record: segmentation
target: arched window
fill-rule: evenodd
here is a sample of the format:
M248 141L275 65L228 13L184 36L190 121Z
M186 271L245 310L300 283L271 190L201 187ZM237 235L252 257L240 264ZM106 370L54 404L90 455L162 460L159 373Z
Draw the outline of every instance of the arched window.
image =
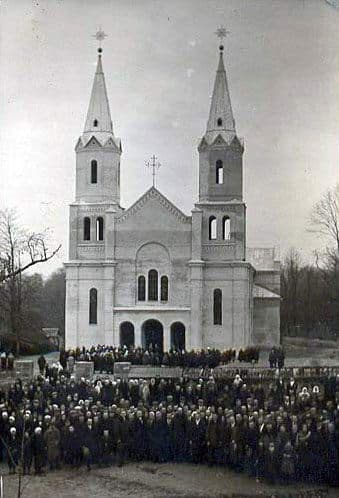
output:
M93 288L91 288L89 294L89 323L92 324L97 324L97 289Z
M91 224L89 216L84 218L83 236L84 241L89 241L90 239L90 226Z
M158 301L158 272L153 269L149 271L148 276L148 300L151 301Z
M93 122L93 127L97 127L98 125L98 121L96 118Z
M223 123L221 118L218 118L217 122L217 126L220 126L221 127Z
M161 279L161 301L168 301L168 277L166 276L162 276Z
M96 240L99 241L103 241L104 235L104 221L102 217L98 217L96 221Z
M97 162L96 160L92 160L91 163L91 182L92 184L96 184L97 182Z
M133 348L135 343L134 325L130 322L123 322L120 326L120 346L122 347Z
M214 325L221 325L222 323L222 291L219 289L215 289L213 295L213 321Z
M231 236L231 228L230 219L228 216L224 216L223 219L222 226L223 236L223 240L230 240Z
M217 221L215 217L213 216L212 215L209 219L209 240L216 240L217 236Z
M216 163L216 184L223 184L224 179L223 178L223 163L221 160L217 160Z
M145 277L143 276L139 276L138 279L138 301L145 301L146 295L146 284Z

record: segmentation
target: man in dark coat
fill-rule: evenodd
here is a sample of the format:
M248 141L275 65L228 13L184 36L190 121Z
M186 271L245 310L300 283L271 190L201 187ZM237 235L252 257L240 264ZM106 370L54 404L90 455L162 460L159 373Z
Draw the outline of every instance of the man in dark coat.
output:
M174 416L172 421L173 431L173 454L175 462L183 462L186 456L187 452L187 420L186 416L183 412L182 407L178 407L177 411Z
M99 454L99 433L93 425L92 421L93 420L89 419L85 428L82 441L81 440L82 446L82 455L85 463L87 467L87 470L91 470L91 465L98 462Z
M45 431L44 435L44 439L47 446L47 457L50 468L52 470L59 467L60 457L60 445L61 435L59 429L52 422L46 431Z
M129 436L129 427L130 423L127 418L125 410L121 410L119 428L119 434L117 442L116 453L116 462L118 466L122 466L125 462L127 458L128 454Z
M132 427L132 433L133 437L132 444L132 451L134 459L138 461L145 459L147 446L147 434L146 429L141 410L137 410L135 418Z
M218 422L217 424L218 417L216 413L214 413L208 423L206 433L206 441L208 453L208 462L210 466L217 463L217 450L219 445Z
M98 459L99 465L107 466L111 464L113 460L113 443L111 435L108 429L105 429L100 437L99 444L99 457Z
M204 461L206 445L206 427L205 423L201 418L199 412L196 412L191 421L190 428L190 434L189 439L192 461L195 463L201 463Z
M76 467L78 467L80 463L81 457L81 446L78 434L75 430L74 426L70 425L68 429L68 433L66 432L63 439L64 458L66 463Z
M44 375L46 366L46 362L47 363L45 358L42 354L38 359L38 363L39 369L41 375Z
M43 466L46 459L46 444L43 437L42 432L42 427L36 427L33 434L32 443L32 452L34 459L34 466L36 475L42 473Z
M278 475L278 458L276 450L273 442L270 442L265 454L264 474L267 480L272 484L276 482Z
M10 427L10 433L7 444L7 459L9 470L9 474L15 474L16 468L18 464L20 457L20 449L21 447L19 438L15 427Z
M22 464L23 470L23 474L29 474L30 472L32 461L32 440L30 434L27 432L25 432L23 438L23 456L22 454L23 459Z

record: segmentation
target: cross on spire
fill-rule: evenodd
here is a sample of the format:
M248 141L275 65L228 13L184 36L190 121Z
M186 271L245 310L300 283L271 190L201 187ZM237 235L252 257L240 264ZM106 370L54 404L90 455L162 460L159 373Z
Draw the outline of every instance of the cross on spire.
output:
M145 163L146 167L152 169L153 187L155 187L156 170L157 170L161 167L161 163L159 162L157 157L153 154L149 161L145 161Z
M223 44L223 39L227 37L228 34L230 34L230 31L225 28L224 26L220 26L216 31L215 33L216 35L220 40L220 44L219 49L222 51L224 49Z
M102 43L101 43L107 36L107 34L102 30L101 25L95 35L92 35L93 38L97 38L95 39L99 42L99 46L98 51L100 54L102 51Z

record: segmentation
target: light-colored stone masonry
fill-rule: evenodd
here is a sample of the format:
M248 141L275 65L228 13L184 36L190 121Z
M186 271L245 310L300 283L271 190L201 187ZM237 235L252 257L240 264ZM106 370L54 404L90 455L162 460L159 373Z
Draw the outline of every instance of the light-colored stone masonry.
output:
M190 217L184 214L153 186L126 211L120 205L120 158L122 150L120 141L113 132L100 54L94 81L85 129L76 146L76 200L70 207L69 230L69 261L66 266L66 348L99 343L124 344L126 321L133 325L135 346L146 345L151 320L161 337L164 349L170 348L172 340L184 326L185 334L184 344L187 349L204 347L237 348L252 344L278 344L280 336L280 265L275 249L246 249L246 206L243 199L243 140L237 137L228 91L227 79L221 50L206 133L199 144L199 197ZM97 289L96 316L90 319L90 289ZM138 299L138 278L145 277L145 300ZM84 218L90 218L90 240L84 240ZM161 292L164 277L168 278L168 295L163 300ZM158 300L149 300L149 290L157 284ZM215 324L216 306L221 306L221 323ZM98 218L103 219L103 238L99 241ZM94 159L97 163L97 176L93 182L91 164ZM225 236L224 223L227 216L230 224L230 236ZM215 289L221 290L221 303L216 305ZM156 281L148 282L151 270L157 270ZM222 168L222 175L218 178L216 167ZM216 223L216 232L210 229Z

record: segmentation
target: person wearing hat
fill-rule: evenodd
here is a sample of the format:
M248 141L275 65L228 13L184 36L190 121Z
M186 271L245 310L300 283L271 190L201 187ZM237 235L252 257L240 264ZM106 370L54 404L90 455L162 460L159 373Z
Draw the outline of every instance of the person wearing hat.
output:
M46 458L46 444L44 440L42 432L42 428L39 426L34 429L34 433L32 439L32 453L34 460L34 464L35 474L39 475L43 472L43 468L44 462Z
M1 369L2 370L6 370L7 366L7 355L5 351L2 351L0 355Z
M18 464L20 456L20 442L17 433L17 429L13 426L9 429L10 434L7 446L7 459L9 470L9 474L15 474Z

